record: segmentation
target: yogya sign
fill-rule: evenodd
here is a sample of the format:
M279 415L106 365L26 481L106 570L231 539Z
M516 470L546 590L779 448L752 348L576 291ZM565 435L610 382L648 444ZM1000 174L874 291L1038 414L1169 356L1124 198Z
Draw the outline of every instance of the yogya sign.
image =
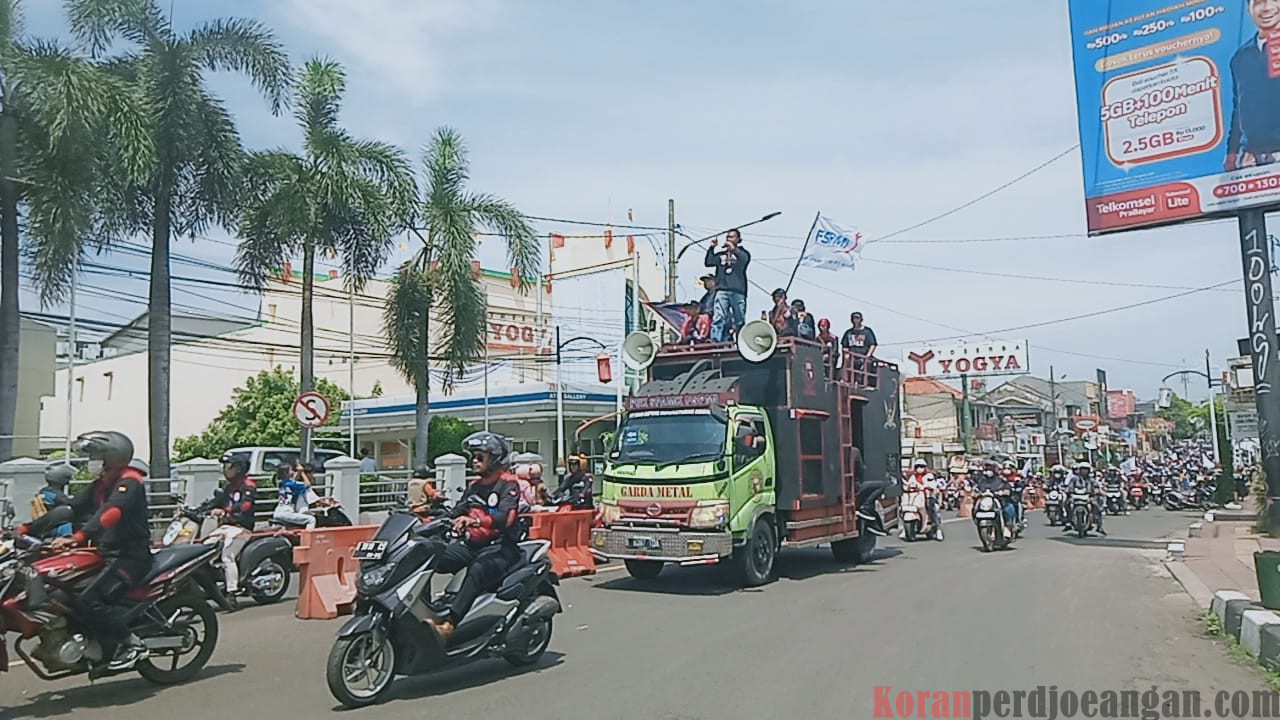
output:
M930 345L907 349L904 353L904 360L900 367L911 375L931 377L957 377L963 375L984 375L1025 374L1029 368L1028 345L1026 341L995 340L985 340L951 345Z

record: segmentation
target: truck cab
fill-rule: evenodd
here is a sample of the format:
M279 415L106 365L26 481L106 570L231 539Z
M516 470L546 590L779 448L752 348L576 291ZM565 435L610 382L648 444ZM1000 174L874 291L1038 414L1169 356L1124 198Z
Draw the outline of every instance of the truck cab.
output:
M601 525L592 532L593 550L602 556L624 560L631 575L649 580L658 576L666 564L701 565L734 561L746 585L760 585L772 577L776 552L783 547L830 544L838 560L867 561L874 550L876 533L886 532L875 490L891 487L899 453L896 367L878 362L857 378L825 359L821 346L798 339L773 337L766 357L747 359L733 345L663 348L652 360L649 380L630 397L602 476Z

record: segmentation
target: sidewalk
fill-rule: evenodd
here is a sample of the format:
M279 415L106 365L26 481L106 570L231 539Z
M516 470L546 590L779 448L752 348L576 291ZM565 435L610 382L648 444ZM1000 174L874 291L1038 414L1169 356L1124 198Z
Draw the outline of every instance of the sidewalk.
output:
M1247 507L1245 511L1215 511L1215 522L1201 522L1200 537L1187 537L1181 562L1170 562L1166 565L1191 596L1202 606L1208 608L1214 593L1219 590L1235 590L1255 601L1259 600L1253 553L1260 550L1280 551L1280 540L1257 534L1254 530L1250 512Z

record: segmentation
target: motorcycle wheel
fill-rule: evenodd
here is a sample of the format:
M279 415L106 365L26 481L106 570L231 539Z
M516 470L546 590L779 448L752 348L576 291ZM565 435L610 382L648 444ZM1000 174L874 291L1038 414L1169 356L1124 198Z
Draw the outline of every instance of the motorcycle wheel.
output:
M979 527L979 535L983 552L991 552L994 547L996 539L996 529L994 524L983 527Z
M183 645L180 649L153 652L148 658L138 662L136 669L141 676L152 683L165 685L185 682L191 679L202 670L209 660L215 648L219 632L217 616L214 610L204 599L189 595L182 595L159 603L158 609L165 618L173 618L172 624L183 636ZM145 641L148 637L172 636L172 631L150 624L134 631Z
M389 638L384 636L379 644L372 632L363 632L352 636L338 639L330 652L326 669L326 680L331 693L344 707L353 708L362 707L379 702L390 688L395 675L395 649Z
M529 638L525 647L522 651L511 652L503 655L503 659L512 665L518 667L528 666L536 663L548 649L551 639L553 624L551 619L546 619L531 628Z
M834 559L838 562L845 563L861 564L871 562L874 558L877 540L877 535L865 530L859 537L833 542L831 548Z
M642 580L653 580L657 578L663 570L664 562L644 560L633 560L629 559L624 561L625 566L628 573L631 577Z
M256 603L262 605L273 604L282 600L288 591L291 580L291 573L274 558L265 558L249 575L250 579L266 580L264 587L260 588L255 584L251 586L251 594Z
M905 526L905 539L909 542L913 542L917 539L918 533L918 521L908 521Z

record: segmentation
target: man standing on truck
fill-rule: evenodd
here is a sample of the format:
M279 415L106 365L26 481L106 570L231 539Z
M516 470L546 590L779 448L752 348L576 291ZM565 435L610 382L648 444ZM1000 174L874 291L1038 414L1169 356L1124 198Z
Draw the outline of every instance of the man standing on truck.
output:
M713 238L704 260L705 266L715 268L716 289L712 325L712 342L730 342L745 322L747 290L747 268L750 262L750 252L740 247L741 237L739 230L735 228L726 233L726 247L722 252L716 252L718 238Z
M852 327L844 333L841 343L847 368L851 362L853 368L860 370L866 367L866 358L873 357L877 346L877 340L874 331L863 324L863 317L861 313L854 311L850 316Z

